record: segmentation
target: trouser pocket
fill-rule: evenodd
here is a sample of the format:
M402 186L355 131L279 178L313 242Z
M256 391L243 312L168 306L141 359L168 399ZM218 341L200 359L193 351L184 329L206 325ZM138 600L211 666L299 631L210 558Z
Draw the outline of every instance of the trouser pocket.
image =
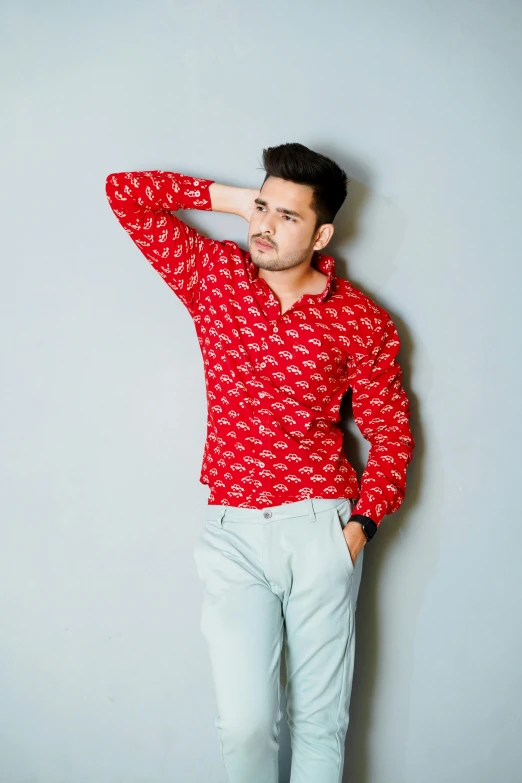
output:
M336 539L341 550L341 554L344 560L346 569L350 574L353 573L354 565L350 551L345 537L343 532L344 528L348 522L352 512L352 506L350 500L346 500L334 507L333 511Z

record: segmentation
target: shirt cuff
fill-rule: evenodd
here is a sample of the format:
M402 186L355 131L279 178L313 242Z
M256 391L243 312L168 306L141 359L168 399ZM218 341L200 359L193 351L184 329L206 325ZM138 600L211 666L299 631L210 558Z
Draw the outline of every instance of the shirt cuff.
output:
M379 503L375 502L375 500L371 500L366 496L361 495L352 510L351 514L359 514L369 518L378 526L386 514L387 504L383 501Z

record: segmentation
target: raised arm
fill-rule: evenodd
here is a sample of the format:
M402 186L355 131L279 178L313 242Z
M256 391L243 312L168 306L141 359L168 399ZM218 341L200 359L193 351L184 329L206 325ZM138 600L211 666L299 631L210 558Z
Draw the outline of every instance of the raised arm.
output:
M158 170L123 172L109 174L106 179L106 194L110 205L116 217L139 249L187 308L192 315L197 313L200 279L204 274L211 254L220 252L223 243L205 237L174 214L179 209L191 209L210 210L235 213L248 220L253 208L254 191L217 184L211 179L198 178L178 173Z

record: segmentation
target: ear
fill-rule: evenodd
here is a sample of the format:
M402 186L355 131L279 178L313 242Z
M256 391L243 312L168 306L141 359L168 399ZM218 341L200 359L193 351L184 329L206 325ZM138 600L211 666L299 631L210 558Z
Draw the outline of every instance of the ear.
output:
M331 222L330 224L322 224L318 229L315 242L313 246L313 250L320 250L324 248L329 242L334 232L334 226Z

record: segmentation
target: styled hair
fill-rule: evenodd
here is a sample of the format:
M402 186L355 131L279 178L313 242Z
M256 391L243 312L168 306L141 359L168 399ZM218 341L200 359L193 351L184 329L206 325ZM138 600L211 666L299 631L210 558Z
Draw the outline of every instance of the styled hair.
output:
M278 146L264 148L263 153L263 167L266 173L263 183L271 176L281 178L299 184L311 186L313 190L311 205L317 216L314 231L321 225L325 223L332 223L335 216L346 198L349 180L343 169L331 159L299 143L286 143Z

